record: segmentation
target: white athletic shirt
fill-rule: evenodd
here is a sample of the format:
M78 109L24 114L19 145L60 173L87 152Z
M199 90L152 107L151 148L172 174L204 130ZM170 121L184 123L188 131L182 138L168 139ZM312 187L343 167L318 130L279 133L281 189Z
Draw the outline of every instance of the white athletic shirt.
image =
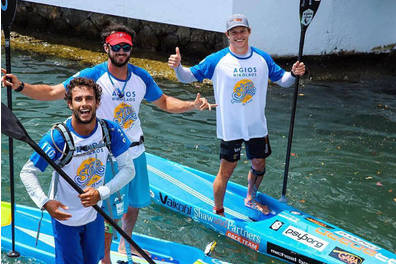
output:
M200 81L206 78L213 80L214 94L217 106L216 110L217 130L217 137L226 141L241 139L248 140L252 138L264 137L268 134L267 123L265 113L268 78L275 82L281 80L285 72L280 66L278 66L268 54L251 46L250 55L241 58L230 52L229 47L208 56L201 62L190 69L196 79Z
M77 134L71 125L71 119L67 119L66 125L70 131L74 142L75 150L74 155L70 162L62 168L67 175L82 189L89 187L99 189L104 183L106 167L106 163L109 152L103 141L103 133L99 121L94 131L89 136L82 136ZM80 226L91 222L96 219L96 211L91 207L86 208L82 206L81 201L76 190L54 171L52 177L49 199L59 201L70 209L64 211L72 215L70 219L63 221L59 221L63 224L71 226ZM61 152L57 149L64 150L65 142L58 130L50 130L40 141L39 145L48 156L56 162L61 156ZM127 152L130 142L123 131L118 125L112 122L107 122L111 139L111 145L112 153L117 157ZM49 165L39 154L35 153L29 158L34 166L42 171ZM43 193L39 196L34 193L32 193L35 202L40 208L47 199ZM33 191L41 193L41 187L32 185L28 181L32 179L36 175L31 175L27 182L23 181L25 185L30 185L29 195ZM21 174L26 174L25 167L21 170ZM132 169L127 175L135 175ZM100 207L102 203L102 199L96 204ZM93 152L88 149L95 149ZM128 179L125 183L129 182Z
M66 89L70 81L76 77L85 77L94 80L102 89L101 103L97 111L97 116L100 118L111 120L119 124L125 131L131 142L138 142L143 133L139 117L140 104L144 98L150 102L154 101L160 98L163 94L161 90L147 71L131 64L128 64L128 76L127 80L120 80L113 76L108 70L108 63L104 62L91 68L84 69L68 79L63 83ZM132 148L130 152L131 158L137 158L145 149L143 144Z

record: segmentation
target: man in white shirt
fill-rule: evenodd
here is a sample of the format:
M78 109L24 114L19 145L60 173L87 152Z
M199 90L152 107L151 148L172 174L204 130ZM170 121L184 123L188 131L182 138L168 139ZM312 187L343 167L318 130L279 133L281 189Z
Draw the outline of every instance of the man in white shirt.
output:
M110 197L111 206L104 204L104 209L116 219L123 215L123 230L131 236L141 208L148 206L151 202L143 133L139 116L140 107L144 99L162 110L171 113L180 113L197 110L203 110L209 108L207 100L198 93L194 101L180 100L164 93L147 71L129 62L132 55L135 33L126 26L114 24L103 29L102 33L103 47L108 57L106 61L97 65L82 70L62 83L54 85L42 84L31 84L22 82L13 74L5 74L2 79L5 86L10 86L15 91L37 100L58 100L62 98L71 79L77 76L92 79L103 88L102 102L97 112L98 117L107 119L118 123L125 132L132 143L129 150L131 161L135 165L136 177L120 192L127 195L125 201L123 201L125 214L118 213L116 208L112 208L118 195ZM107 232L106 239L105 257L101 263L111 264L110 255L111 232ZM119 251L125 254L125 241L122 237L119 246Z
M213 83L214 93L217 106L216 112L217 128L217 137L221 139L220 156L220 167L213 185L215 206L213 211L224 216L223 202L227 184L240 158L241 144L245 143L247 156L251 163L251 168L248 175L248 188L245 205L266 214L270 211L268 207L256 201L255 196L265 173L265 160L271 153L265 111L268 79L283 87L290 87L295 81L295 75L303 75L305 71L305 64L297 61L292 67L291 72L287 72L277 65L268 54L248 44L251 31L246 15L234 14L226 23L226 35L229 41L229 47L212 54L208 56L198 64L190 68L182 67L179 48L176 48L176 54L169 56L168 65L175 70L177 78L181 81L187 83L195 81L201 81L206 78L211 79Z
M45 159L35 152L21 170L20 177L30 196L37 206L48 211L52 218L52 223L55 242L55 263L97 264L104 256L104 218L96 212L92 206L97 204L101 206L102 200L106 199L119 190L135 177L134 165L130 161L128 150L131 143L125 133L117 123L96 118L96 110L99 106L102 92L100 86L90 79L82 78L75 78L68 83L65 99L69 108L72 112L72 116L64 122L64 132L53 127L41 140L39 145L50 158L59 164L71 150L69 143L74 145L72 156L64 165L62 169L72 180L84 190L83 195L79 193L54 171L52 176L51 189L49 197L43 192L38 180L38 175L45 170L48 165ZM111 151L117 161L119 170L112 180L105 183L106 162ZM103 126L106 126L112 142L105 143L105 134Z

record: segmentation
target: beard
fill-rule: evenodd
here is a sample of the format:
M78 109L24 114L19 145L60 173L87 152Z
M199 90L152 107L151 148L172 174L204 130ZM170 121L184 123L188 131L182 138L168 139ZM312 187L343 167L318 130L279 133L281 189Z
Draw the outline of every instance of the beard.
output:
M122 67L128 63L131 56L131 53L130 53L124 57L125 56L121 57L125 60L121 61L119 60L121 59L118 59L116 54L111 55L109 51L108 56L110 60L111 60L112 64L118 67Z
M77 122L81 124L88 124L90 123L95 119L96 115L96 111L92 109L91 112L91 117L87 120L82 120L79 114L80 114L79 110L73 110L73 114Z

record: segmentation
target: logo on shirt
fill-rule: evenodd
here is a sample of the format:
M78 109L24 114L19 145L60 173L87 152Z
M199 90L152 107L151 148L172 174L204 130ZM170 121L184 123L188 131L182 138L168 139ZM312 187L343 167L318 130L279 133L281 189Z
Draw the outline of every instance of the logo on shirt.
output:
M92 186L92 187L102 179L105 174L105 167L103 163L99 160L95 158L89 158L85 160L81 163L81 164L77 170L77 174L75 178L74 179L77 184L81 187L88 186Z
M256 89L253 82L251 80L247 79L242 79L236 83L233 89L232 98L231 103L241 103L244 105L250 102L255 94L256 93Z
M253 77L257 76L257 71L256 67L241 67L237 68L234 68L233 73L233 77L244 77L246 78Z
M114 111L114 119L113 121L117 123L124 129L129 129L137 119L137 115L132 106L127 104L123 102L116 107Z

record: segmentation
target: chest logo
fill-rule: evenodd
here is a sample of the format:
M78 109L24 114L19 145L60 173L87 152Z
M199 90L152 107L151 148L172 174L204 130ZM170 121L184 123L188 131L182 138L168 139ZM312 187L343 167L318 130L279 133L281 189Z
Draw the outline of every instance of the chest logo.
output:
M113 121L117 123L124 129L129 129L137 119L137 115L132 106L127 104L123 102L116 107L114 111L114 119Z
M233 89L232 98L231 103L241 103L244 105L252 101L254 94L255 96L256 90L253 81L252 81L248 79L242 79L236 83Z
M95 187L96 183L100 182L100 180L104 177L105 173L105 167L103 163L99 160L95 158L89 158L85 160L81 163L81 164L77 170L77 174L74 180L80 187L84 187L89 186Z

